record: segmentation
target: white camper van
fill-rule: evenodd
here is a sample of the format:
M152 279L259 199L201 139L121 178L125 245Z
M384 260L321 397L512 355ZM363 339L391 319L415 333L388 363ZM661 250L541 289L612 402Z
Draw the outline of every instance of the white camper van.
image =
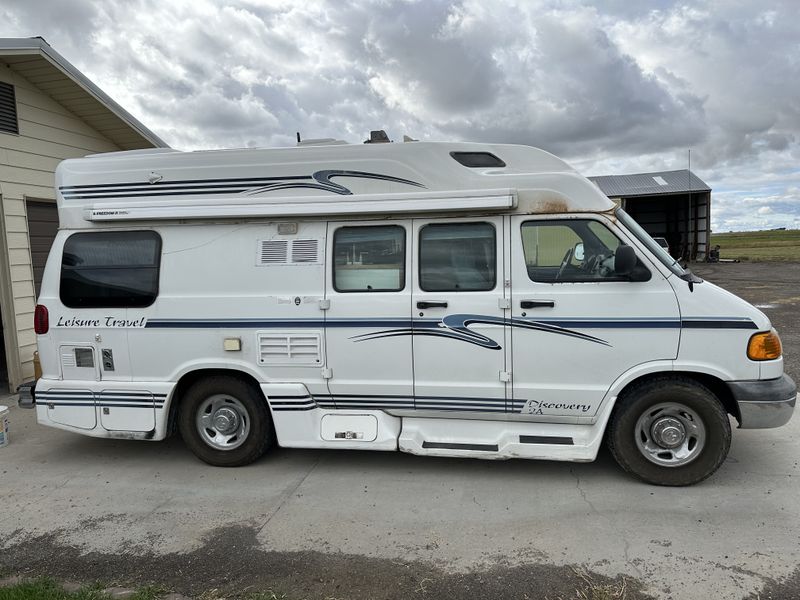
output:
M420 142L354 145L320 140L294 148L188 152L159 149L99 155L61 162L56 175L60 228L46 266L35 318L43 376L21 393L21 405L35 407L39 423L95 437L160 440L178 431L198 458L218 466L240 466L258 459L270 446L388 450L435 456L593 461L604 438L620 466L647 483L689 485L712 475L728 453L732 416L742 428L774 428L789 421L796 399L796 385L784 374L780 341L766 316L746 302L682 269L645 231L586 179L552 154L526 146Z

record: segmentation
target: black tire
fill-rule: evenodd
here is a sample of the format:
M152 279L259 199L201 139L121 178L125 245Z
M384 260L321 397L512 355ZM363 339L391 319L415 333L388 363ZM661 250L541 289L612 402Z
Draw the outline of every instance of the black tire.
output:
M672 486L686 486L700 482L712 475L723 463L728 453L731 439L731 431L729 418L723 406L714 393L697 381L682 376L664 376L647 380L632 386L619 398L610 420L607 432L607 444L617 463L625 470L641 480L655 485ZM691 424L695 415L701 422L704 442L695 444L695 453L688 463L671 466L659 464L653 461L669 462L672 451L666 449L659 455L647 450L658 446L653 435L651 440L646 437L654 431L647 427L648 419L658 419L664 405L676 406L675 412L680 413L680 407L689 408L682 414L691 416L685 421ZM685 451L691 455L689 439ZM659 422L655 420L653 426Z
M259 390L252 385L236 377L224 376L213 376L199 381L191 386L184 394L179 409L178 424L181 435L186 445L199 459L214 466L231 467L247 465L261 457L274 442L274 432L270 415L266 402ZM243 431L242 435L235 437L228 448L215 447L207 438L211 437L210 432L218 433L213 428L202 432L197 422L200 411L205 407L208 412L213 408L212 402L224 406L225 401L236 410L239 426L235 432Z

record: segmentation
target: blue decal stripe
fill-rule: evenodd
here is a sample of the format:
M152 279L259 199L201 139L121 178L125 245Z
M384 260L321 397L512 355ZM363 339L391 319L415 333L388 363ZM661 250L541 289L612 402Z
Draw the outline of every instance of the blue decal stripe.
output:
M101 407L119 407L152 409L153 408L163 409L167 394L159 394L145 397L145 393L105 392L94 395L84 392L48 390L35 393L38 402L48 405L70 407L88 406Z
M363 320L355 319L339 321L332 320L327 322L321 319L309 320L298 319L272 320L184 320L162 319L152 319L147 321L145 328L285 328L289 327L302 328L322 328L326 327L333 328L408 327L411 327L411 321L407 320L382 321L374 320ZM427 327L437 327L436 322L421 325Z
M694 319L687 318L682 321L682 327L689 329L748 329L753 330L758 329L757 325L749 319L745 320L703 319L700 318Z
M437 319L371 318L310 319L149 319L145 327L172 327L176 328L197 327L237 327L248 328L265 327L382 327L437 328L441 321ZM681 327L700 328L744 328L753 329L758 328L751 319L726 318L686 317L682 319L629 319L601 319L570 318L560 319L534 318L522 318L504 319L497 317L498 321L490 324L499 325L514 325L513 321L534 324L538 323L562 327L605 328L677 328Z
M328 394L311 397L288 397L284 400L278 400L274 397L269 400L273 410L282 411L290 411L311 410L318 407L332 409L342 408L383 410L388 409L436 409L458 411L504 412L508 402L503 398L459 397L417 396L416 401L412 397L400 395L366 395ZM526 401L517 401L521 406Z
M651 328L655 329L666 328L681 328L681 320L649 320L645 321L633 320L577 320L555 319L526 319L524 318L519 320L535 323L539 323L561 327L602 329L633 328Z
M244 178L208 179L180 180L172 181L160 181L153 184L145 184L141 182L114 183L106 184L90 184L67 186L60 186L58 190L84 190L102 188L119 188L142 187L149 189L184 185L191 184L202 184L206 186L213 184L228 184L233 183L241 185L258 184L266 182L289 180L295 179L306 180L311 179L311 176L280 176L278 177Z
M153 184L144 184L140 182L121 184L92 184L80 186L63 186L58 189L66 200L79 200L136 197L224 194L246 193L250 195L285 189L307 188L330 192L340 195L352 195L352 190L331 180L336 177L360 178L400 183L422 188L426 186L414 181L388 175L358 171L338 170L322 170L314 172L311 176L293 176L205 180L181 180L173 182L157 182Z
M63 406L74 407L78 406L93 407L105 407L112 408L110 407L118 408L122 407L133 408L140 408L151 409L156 408L160 409L164 407L159 405L125 404L113 404L105 403L83 402L52 402L47 400L42 403L44 404L58 406Z

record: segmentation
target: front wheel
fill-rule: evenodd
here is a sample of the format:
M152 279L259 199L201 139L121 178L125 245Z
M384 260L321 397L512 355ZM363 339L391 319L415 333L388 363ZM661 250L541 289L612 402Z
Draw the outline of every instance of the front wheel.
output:
M607 440L610 451L620 466L643 481L656 485L683 486L700 482L714 473L726 458L730 446L731 432L728 415L719 400L708 388L690 378L669 376L648 380L633 386L619 399L609 424Z
M246 465L258 459L273 442L273 429L266 402L257 389L238 378L226 376L214 376L197 382L186 391L180 406L179 427L183 440L196 456L208 464L229 467Z

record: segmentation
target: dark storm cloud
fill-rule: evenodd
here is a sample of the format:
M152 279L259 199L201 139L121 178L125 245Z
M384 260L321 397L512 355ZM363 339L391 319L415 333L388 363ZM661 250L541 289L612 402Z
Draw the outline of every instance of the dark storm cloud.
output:
M444 129L463 137L477 137L537 144L569 157L600 151L632 152L653 151L699 142L706 134L702 100L690 94L673 95L668 88L652 76L644 73L632 57L624 55L602 30L596 27L590 14L565 15L557 13L534 18L534 35L524 41L525 47L532 49L531 59L517 65L515 81L510 81L490 111L476 114L465 120L444 124ZM511 48L522 54L521 43Z
M792 220L799 212L795 179L800 161L800 35L795 2L727 2L708 0L688 5L666 0L644 3L615 0L533 0L529 2L410 0L291 1L285 0L196 0L113 2L94 0L6 0L0 8L0 35L11 37L40 35L139 118L175 146L189 148L291 144L296 130L306 137L336 137L359 143L371 128L387 128L391 136L524 143L551 149L593 174L686 167L687 148L692 147L692 166L719 191L715 224L743 224L751 212L761 220Z

